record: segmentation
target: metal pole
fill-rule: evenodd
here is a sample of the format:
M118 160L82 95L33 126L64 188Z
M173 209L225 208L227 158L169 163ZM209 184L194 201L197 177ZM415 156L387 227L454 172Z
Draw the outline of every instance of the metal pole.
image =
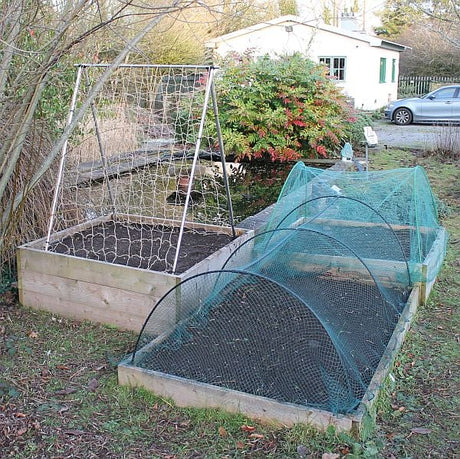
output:
M146 68L169 69L183 69L181 68L195 69L210 70L211 67L208 65L195 65L191 64L187 65L162 64L121 64L116 67L119 68ZM112 64L103 64L85 63L83 64L76 64L75 66L91 67L98 68L107 68Z
M104 150L97 117L97 112L96 107L94 101L90 104L91 108L92 116L93 117L97 141L100 153L103 170L104 178L107 186L109 197L111 204L113 217L115 217L116 213L115 201L113 195L110 182L107 168L108 168L106 156ZM85 67L85 74L86 82L88 87L90 86L90 82L87 70Z
M218 108L216 95L214 82L212 84L211 89L211 93L217 134L220 152L221 152L221 160L223 172L222 171L227 198L229 215L229 219L232 231L233 237L236 237L236 233L234 225L234 218L232 202L229 185L228 176L226 169L225 151L223 142L221 129L218 112Z
M68 143L68 139L66 139L62 147L61 153L61 157L55 189L52 205L46 240L45 247L45 251L48 251L50 243L50 239L52 230L54 223L57 205L60 189L62 185L63 173L67 151ZM81 76L83 68L82 66L78 66L77 75L68 115L67 126L71 124L75 112L77 96L81 80Z
M368 152L369 145L368 147L368 143L366 140L365 147L365 158L366 168L366 172L369 170L368 155L369 157Z
M176 271L184 230L186 220L186 216L190 200L190 197L192 189L194 176L200 149L206 115L214 74L214 69L210 68L209 75L205 91L205 96L198 134L190 175L190 180L188 186L184 207L184 210L181 222L176 251L172 271L174 274Z

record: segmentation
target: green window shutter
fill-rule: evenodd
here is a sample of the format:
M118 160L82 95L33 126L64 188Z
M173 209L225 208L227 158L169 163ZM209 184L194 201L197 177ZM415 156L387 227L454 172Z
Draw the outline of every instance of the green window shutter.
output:
M386 58L380 58L380 77L379 82L381 83L385 83L386 81Z
M394 83L396 80L396 59L393 59L392 62L392 77L391 81Z

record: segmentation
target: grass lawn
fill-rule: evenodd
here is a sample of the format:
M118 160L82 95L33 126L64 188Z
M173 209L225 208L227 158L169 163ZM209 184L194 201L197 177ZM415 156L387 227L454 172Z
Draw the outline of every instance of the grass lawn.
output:
M356 457L413 458L453 458L459 455L459 323L457 307L460 295L460 165L402 150L371 150L371 169L384 169L420 165L424 166L440 202L439 207L443 223L450 235L446 261L427 305L419 308L418 315L397 358L392 373L378 403L377 427L366 438L358 441L346 435L338 435L332 429L322 434L302 424L291 428L259 424L244 417L215 410L178 409L171 402L142 391L117 386L116 363L131 351L136 339L135 334L89 323L73 321L20 307L12 290L0 296L0 457L25 458L233 458L352 458Z

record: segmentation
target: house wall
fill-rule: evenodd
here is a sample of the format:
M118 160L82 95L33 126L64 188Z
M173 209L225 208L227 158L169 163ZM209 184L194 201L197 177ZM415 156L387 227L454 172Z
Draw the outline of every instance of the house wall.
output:
M346 93L354 97L354 104L356 108L367 110L377 109L386 106L390 100L397 100L397 93L399 58L399 53L381 48L370 47L364 44L364 46L358 45L348 56L348 73L346 78L347 82L343 86ZM385 82L380 84L380 58L386 59L386 69ZM395 75L394 82L392 82L392 60L396 58L395 69Z
M371 46L369 42L330 31L306 26L302 24L289 22L261 28L253 28L249 33L232 36L228 36L223 40L216 41L215 53L223 57L232 51L241 54L250 49L256 57L267 54L273 57L300 52L317 62L321 56L347 57L345 81L338 81L337 85L343 88L345 94L353 99L355 107L359 109L371 110L380 108L386 105L389 100L397 99L397 81L399 61L399 52L385 49L375 46ZM381 58L386 58L386 83L380 83L379 79ZM395 59L396 70L394 82L392 80L392 59Z

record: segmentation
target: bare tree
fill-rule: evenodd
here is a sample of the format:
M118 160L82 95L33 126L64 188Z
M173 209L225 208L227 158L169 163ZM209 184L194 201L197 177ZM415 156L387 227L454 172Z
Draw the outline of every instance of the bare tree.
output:
M398 41L410 47L401 55L400 66L400 72L405 75L444 76L458 77L460 74L460 61L458 58L458 49L445 40L436 32L427 27L423 24L416 24L411 27L406 29L398 36Z
M421 26L433 33L439 35L440 40L444 41L450 46L456 49L460 48L460 5L458 0L387 0L381 15L383 26L375 30L379 34L386 35L397 39L405 30L414 26Z
M425 24L429 29L438 34L441 39L457 49L460 49L460 5L458 0L432 0L428 2L417 0L411 0L411 5L414 9L421 12L426 19Z

